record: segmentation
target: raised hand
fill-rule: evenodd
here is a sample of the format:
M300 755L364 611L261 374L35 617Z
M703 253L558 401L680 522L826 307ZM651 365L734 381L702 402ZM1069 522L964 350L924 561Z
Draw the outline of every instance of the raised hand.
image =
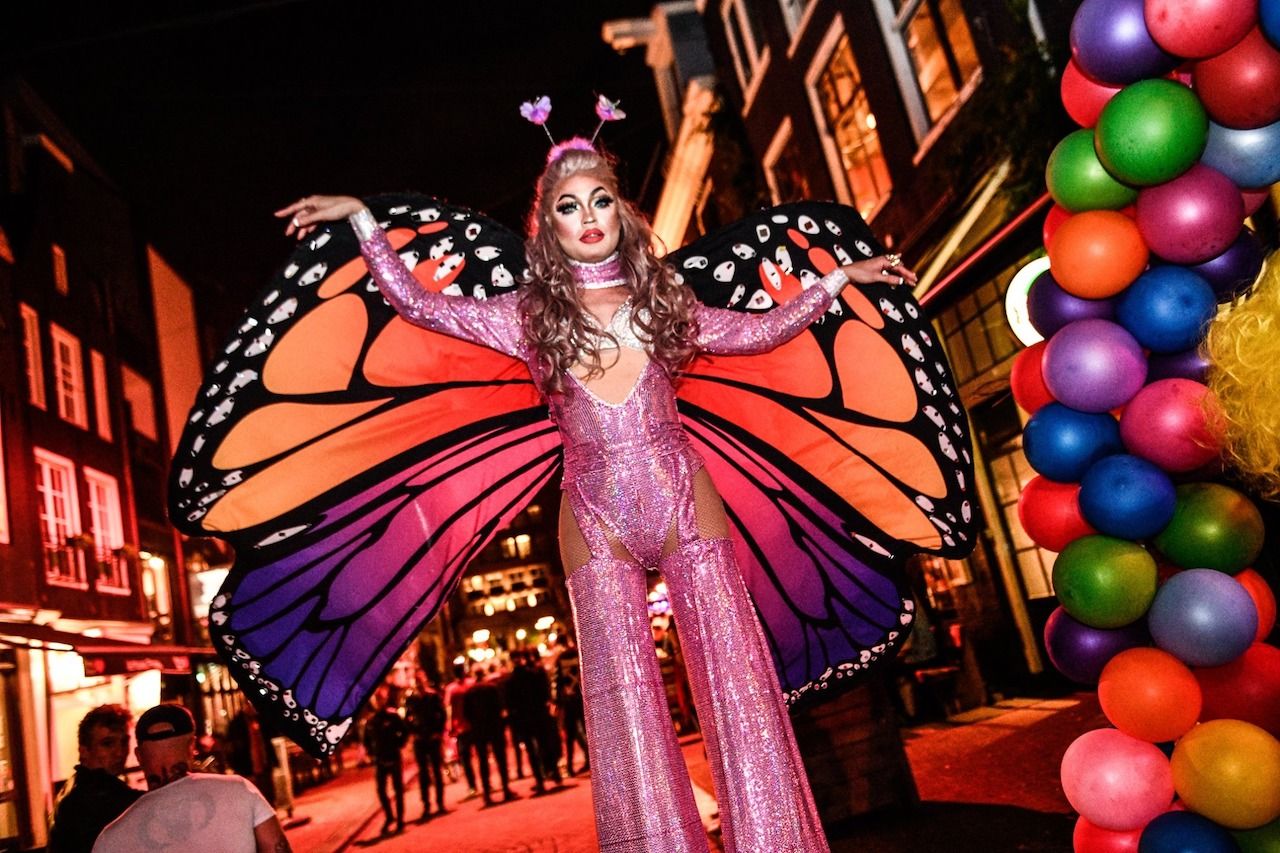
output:
M319 223L342 220L355 213L364 207L364 203L357 198L348 196L309 195L275 212L276 217L289 219L285 232L286 236L296 236L300 240L315 230Z
M901 255L889 253L842 266L841 268L852 281L863 284L886 282L894 286L908 284L914 285L917 281L917 275L911 270L902 265Z

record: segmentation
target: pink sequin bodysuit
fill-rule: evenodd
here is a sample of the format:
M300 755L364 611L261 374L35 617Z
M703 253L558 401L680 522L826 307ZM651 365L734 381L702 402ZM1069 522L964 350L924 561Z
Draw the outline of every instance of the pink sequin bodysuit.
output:
M827 851L766 642L726 539L698 539L692 479L704 465L679 423L673 380L657 362L648 361L623 402L606 403L570 373L548 404L564 445L563 492L593 557L568 578L580 646L598 837L601 850L643 853L707 851L707 845L670 720L648 624L644 570L610 555L609 539L617 539L644 568L657 568L667 581L712 766L726 848L731 851ZM389 302L411 323L493 348L526 361L537 380L537 365L524 339L517 293L481 300L430 293L420 286L380 231L354 221L367 264ZM765 313L752 315L697 305L698 348L713 354L763 353L796 335L825 312L848 279L838 269L791 301ZM630 323L630 302L625 302L607 328L622 346L644 347ZM680 548L665 557L662 550L674 523ZM601 278L599 269L584 274Z

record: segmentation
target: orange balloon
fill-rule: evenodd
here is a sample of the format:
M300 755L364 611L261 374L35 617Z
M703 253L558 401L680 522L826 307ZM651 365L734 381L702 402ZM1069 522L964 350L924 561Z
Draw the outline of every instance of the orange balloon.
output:
M1199 724L1179 740L1170 759L1176 793L1191 810L1230 829L1254 829L1280 817L1280 742L1261 728L1243 721L1224 719Z
M1103 299L1119 293L1143 272L1148 262L1149 251L1134 221L1118 211L1094 210L1076 214L1061 224L1053 235L1048 247L1052 276L1065 291L1082 298Z
M1172 655L1159 649L1142 647L1125 650L1113 657L1102 670L1098 687L1099 700L1103 711L1114 726L1134 738L1153 743L1172 741L1182 736L1194 726L1200 715L1202 700L1200 685L1188 667Z
M1262 576L1250 567L1233 576L1246 590L1254 601L1258 614L1258 629L1254 640L1261 642L1270 634L1275 624L1277 616L1277 601L1273 591Z

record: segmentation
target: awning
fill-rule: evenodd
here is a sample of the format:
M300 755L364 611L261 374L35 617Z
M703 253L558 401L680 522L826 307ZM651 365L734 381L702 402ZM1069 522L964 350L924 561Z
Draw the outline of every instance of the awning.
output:
M157 669L167 674L186 674L191 672L193 660L214 658L213 647L197 647L157 644L141 644L101 637L90 637L34 623L0 621L0 644L29 649L74 652L82 656L86 677L133 673Z

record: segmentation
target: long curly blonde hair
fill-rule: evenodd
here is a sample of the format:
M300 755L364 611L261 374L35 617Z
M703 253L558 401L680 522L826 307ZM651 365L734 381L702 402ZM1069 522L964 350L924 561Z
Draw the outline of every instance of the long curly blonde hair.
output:
M675 280L675 271L654 255L652 229L636 208L619 195L614 161L584 140L572 139L553 148L546 168L538 180L536 194L527 222L526 258L529 271L521 299L524 333L535 354L535 377L544 396L563 391L563 373L580 360L588 367L588 379L604 375L604 364L566 256L556 239L552 217L556 189L567 177L584 172L596 176L617 201L621 230L619 248L634 310L633 322L648 341L651 359L672 374L695 355L697 333L692 292Z
M1224 422L1226 451L1229 460L1263 497L1273 500L1280 499L1280 259L1273 254L1249 296L1221 313L1210 326L1207 342L1210 365L1208 381L1220 404Z

